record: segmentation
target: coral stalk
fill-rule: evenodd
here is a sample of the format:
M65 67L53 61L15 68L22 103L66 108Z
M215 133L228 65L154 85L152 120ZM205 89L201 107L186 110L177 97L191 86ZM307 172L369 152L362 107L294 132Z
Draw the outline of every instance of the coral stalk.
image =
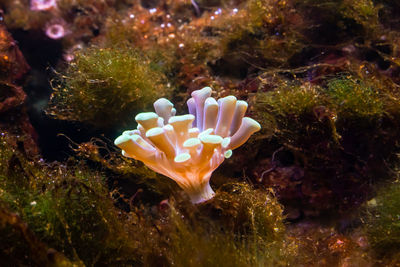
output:
M154 104L155 112L147 112L138 114L135 119L138 124L137 130L126 131L115 140L115 145L122 149L122 155L141 161L151 169L172 179L188 194L192 202L196 204L209 200L214 196L214 192L209 183L212 173L224 160L232 155L232 150L244 144L252 134L261 129L259 123L252 119L244 116L247 108L247 102L238 100L233 96L228 96L217 101L211 97L212 88L208 87L192 92L192 97L187 102L190 114L175 116L176 111L171 102L163 98L157 100Z

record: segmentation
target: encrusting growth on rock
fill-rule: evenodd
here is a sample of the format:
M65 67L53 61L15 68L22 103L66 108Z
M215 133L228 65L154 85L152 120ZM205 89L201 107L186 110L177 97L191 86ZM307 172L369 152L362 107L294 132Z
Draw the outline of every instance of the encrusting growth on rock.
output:
M175 116L176 111L171 102L164 98L158 99L154 104L155 112L147 112L138 114L135 118L138 125L136 130L126 131L113 142L121 149L124 156L140 160L151 169L172 179L190 196L192 203L200 203L210 199L215 195L209 183L212 172L227 158L231 157L232 150L244 144L252 134L261 129L260 123L248 117L244 117L247 107L247 102L236 99L233 95L216 100L211 97L212 88L208 87L192 92L192 97L187 102L190 114Z

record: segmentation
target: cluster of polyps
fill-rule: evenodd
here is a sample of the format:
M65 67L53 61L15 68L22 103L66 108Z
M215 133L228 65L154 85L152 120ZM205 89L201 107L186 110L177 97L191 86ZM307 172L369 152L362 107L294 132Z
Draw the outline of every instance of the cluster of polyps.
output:
M42 11L52 9L57 7L57 0L31 0L30 2L30 6L31 10L38 11Z
M126 131L115 140L115 145L122 149L123 156L134 158L141 161L151 169L173 179L190 196L192 203L200 203L213 197L214 192L210 186L209 181L212 173L224 160L232 155L232 150L240 146L247 141L250 136L261 128L258 122L248 117L244 117L247 107L247 102L236 99L233 95L216 100L210 96L212 91L210 87L192 92L192 97L187 102L190 114L179 116L175 116L176 111L171 102L164 98L158 99L154 104L155 112L140 113L135 118L138 124L137 130Z

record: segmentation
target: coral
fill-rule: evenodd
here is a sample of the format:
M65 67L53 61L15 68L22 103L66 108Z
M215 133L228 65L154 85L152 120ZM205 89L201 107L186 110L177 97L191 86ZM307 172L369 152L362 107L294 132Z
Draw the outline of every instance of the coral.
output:
M142 162L122 156L120 149L110 142L110 140L106 141L94 138L89 142L74 145L74 151L79 158L110 172L114 174L115 178L110 189L119 191L118 193L123 201L130 203L137 192L144 192L134 199L139 200L153 204L157 204L163 200L166 195L172 195L180 189L177 184L146 167ZM122 203L127 209L131 208Z
M398 265L397 183L386 185L398 160L400 131L400 39L399 24L400 4L392 0L22 0L2 0L0 4L0 192L0 239L9 241L0 243L0 261L3 265L174 266L300 266ZM213 87L214 98L223 98L219 104L214 100L207 101L216 126L218 117L214 110L234 99L230 95L248 103L247 115L259 121L264 130L238 149L230 160L229 135L210 133L201 121L201 109L189 115L175 116L171 102L177 110L184 110L188 93L205 86ZM142 113L135 117L141 126L136 130L125 132L119 140L128 142L124 157L110 139L129 125L135 125L134 114L148 110L159 97L154 112ZM205 196L196 196L192 185L177 183L152 170L183 181L195 172L197 186L205 191ZM373 195L378 184L384 186L368 204L367 214L360 218L366 230L359 235L360 215L354 210ZM135 146L144 144L152 155L128 154ZM43 154L38 153L30 118L39 133ZM49 80L54 89L47 117L41 114L51 92ZM174 134L177 141L170 145L158 139ZM196 203L214 195L210 200L194 205L188 201L186 190ZM183 126L189 134L199 134L196 139L185 140ZM32 67L27 80L22 80L28 68L22 52ZM53 155L63 162L49 162ZM9 28L15 39L5 30L4 25Z
M190 114L179 116L175 116L176 111L171 102L163 98L158 100L154 103L155 113L151 112L138 114L135 118L138 124L137 130L127 131L115 140L115 144L123 150L123 155L142 161L150 168L174 180L190 196L192 203L200 203L213 197L214 193L209 183L212 172L224 161L224 157L229 158L232 154L232 150L244 144L252 134L260 129L260 125L254 120L244 116L248 104L244 101L238 100L233 96L228 96L217 101L211 97L211 87L206 87L192 93L192 97L187 102Z
M60 39L62 38L69 33L68 29L67 28L66 22L61 19L56 19L58 20L54 20L47 23L45 27L45 33L49 38L54 39Z
M44 11L52 9L57 7L57 0L31 0L30 5L31 10L38 11Z
M54 91L47 112L59 119L79 121L105 128L130 122L129 117L132 112L145 108L159 96L168 96L169 91L160 86L164 76L138 51L131 48L117 46L110 48L100 48L94 47L79 51L64 74L59 75L60 83L54 86Z
M293 253L284 240L284 230L282 208L271 190L255 189L244 183L227 184L217 191L214 200L195 207L183 198L163 202L158 206L132 207L132 211L128 213L116 208L106 187L101 173L90 171L84 163L70 159L68 165L56 163L46 163L42 160L31 161L8 144L9 135L7 133L0 138L0 239L7 238L8 242L2 242L0 256L3 264L49 264L100 265L105 264L109 265L180 266L203 266L207 263L228 263L223 266L241 266L273 264L291 262Z

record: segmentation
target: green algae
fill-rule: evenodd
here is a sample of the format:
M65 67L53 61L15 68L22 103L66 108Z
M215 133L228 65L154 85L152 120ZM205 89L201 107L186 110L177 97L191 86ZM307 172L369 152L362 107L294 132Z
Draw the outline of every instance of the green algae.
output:
M1 242L0 249L0 261L8 266L81 266L81 264L77 262L72 262L69 260L62 254L48 247L35 236L30 230L25 222L21 220L20 216L16 213L10 212L9 207L0 199L0 240L7 242Z
M374 39L381 29L379 22L379 13L380 9L379 5L375 5L374 1L368 0L347 1L347 0L336 1L328 0L318 1L312 0L300 1L294 0L293 4L304 16L313 26L308 31L304 29L304 35L312 39L314 43L335 44L352 40L360 36ZM325 35L321 33L326 30L330 30L330 35ZM323 36L323 38L318 38L318 35Z
M388 166L395 162L398 148L400 108L397 86L389 87L381 75L391 75L392 68L384 74L360 75L353 73L367 69L357 60L365 61L365 49L370 49L396 66L396 48L387 53L380 52L372 43L390 44L396 36L381 30L378 20L384 20L380 3L395 5L389 1L358 0L354 1L280 1L253 0L237 1L239 16L218 20L210 25L191 25L194 30L176 37L184 48L178 50L174 41L164 47L156 42L140 43L142 32L133 30L132 24L113 20L117 16L113 11L104 18L111 26L105 29L96 22L109 48L90 48L76 54L76 59L55 82L55 92L48 113L61 120L74 120L109 129L131 122L135 113L145 109L158 97L167 95L170 90L160 84L171 84L182 92L201 85L214 85L218 92L228 88L221 85L222 78L244 79L255 73L268 70L275 75L287 74L295 80L275 84L271 90L261 78L255 109L250 108L262 121L264 132L269 138L257 146L282 147L294 153L295 160L305 171L304 181L288 181L301 187L304 200L311 195L323 195L322 200L316 198L305 205L317 209L333 194L327 209L337 210L339 203L352 201L349 195L358 196L366 185L388 178ZM243 266L293 265L290 248L284 241L281 207L269 189L254 189L245 184L226 184L219 189L213 201L195 208L182 200L173 183L134 161L121 158L113 152L104 156L95 145L87 143L75 150L82 158L63 164L28 163L17 151L7 155L5 174L0 181L1 196L6 212L0 212L0 218L13 218L14 211L21 214L20 226L25 223L41 241L55 248L77 264L154 265L202 266L206 265ZM23 8L5 19L14 28L26 28L32 23L23 14ZM313 255L314 251L305 252L304 258L312 255L307 264L324 263L324 258L334 258L338 264L337 253L327 247L324 255ZM393 243L377 240L378 231L370 234L374 249L381 257ZM29 248L17 232L10 240L21 250L32 250L36 256L47 251L44 245L40 253ZM350 74L336 74L349 66L336 66L334 60L343 56L352 63ZM168 212L164 213L156 203L172 194L179 203L170 202ZM130 213L114 208L117 193L129 207ZM106 186L105 177L132 182L129 184ZM136 50L122 48L114 44L134 45L147 52L146 57ZM296 76L291 68L306 65L309 72ZM92 2L85 7L83 1L71 1L79 4L74 7L90 13ZM324 234L316 235L308 242L324 243ZM184 16L190 17L193 9L186 0ZM7 237L10 223L1 225L2 235ZM219 1L196 1L212 11L209 6ZM127 67L133 62L142 62L145 69ZM123 192L143 189L145 193L132 196ZM365 200L366 191L360 199L355 200L350 207ZM332 188L336 184L346 184L336 192ZM388 257L396 258L396 251L390 251ZM66 4L62 11L68 13L71 7ZM96 168L107 172L92 171L93 162ZM224 4L233 6L232 2L221 0ZM381 223L370 218L371 225ZM151 20L159 24L160 16ZM381 205L391 209L390 202ZM156 33L150 40L159 40ZM333 58L333 63L323 63ZM223 14L231 10L223 8ZM331 58L322 56L331 53ZM303 202L296 204L302 208Z
M252 0L246 2L237 14L221 22L222 25L230 25L224 29L221 29L219 50L221 51L220 59L222 63L230 64L243 69L243 65L247 65L259 69L270 69L287 67L292 57L301 52L305 45L305 40L303 35L300 30L301 25L294 16L289 1ZM235 68L228 69L233 73Z
M226 231L241 234L250 234L271 242L282 241L285 228L283 224L282 206L279 203L272 190L268 189L255 189L245 183L224 183L218 190L216 195L212 201L211 211L214 215L214 220L216 220L220 227Z
M54 92L47 112L58 119L78 121L102 127L110 127L114 125L126 125L133 122L133 114L150 107L157 98L168 96L168 89L163 84L163 74L157 70L145 56L135 49L120 47L104 48L92 47L76 54L76 59L68 67L65 74L59 74L59 81L55 81Z
M371 119L382 117L385 113L384 100L382 96L383 92L379 92L379 89L361 80L342 78L329 80L327 91L328 95L332 100L334 108L338 111L338 116L352 116L360 118Z
M273 91L259 94L257 108L261 111L260 115L265 124L265 129L273 129L273 135L278 138L281 142L295 149L305 151L311 140L324 140L328 139L333 144L337 139L337 135L333 123L333 118L330 114L326 106L327 100L318 87L309 85L299 86L301 85L284 85Z
M125 221L119 218L125 216L116 209L107 189L104 184L104 179L102 175L91 171L86 167L82 166L75 168L56 163L48 165L26 159L21 153L10 147L5 138L1 139L1 148L0 199L11 213L18 214L33 234L35 239L64 255L77 265L93 265L99 262L111 264L115 264L120 261L129 262L137 262L136 253L138 244L128 236L134 236L127 227L129 219ZM40 260L39 253L31 247L31 257L27 260ZM17 247L20 240L16 238L15 243L8 244L9 248ZM13 259L20 252L11 253L9 260Z
M375 126L397 117L399 106L395 101L396 98L385 85L352 76L343 75L336 78L327 79L324 86L318 86L310 84L299 85L295 83L281 82L273 91L258 93L257 108L261 119L267 128L275 129L274 135L284 143L303 150L314 140L325 140L332 144L336 143L339 149L342 141L341 136L345 134L359 134L365 130L375 131L379 132L379 129L373 129ZM381 137L386 138L385 133L381 131ZM395 123L392 127L397 127Z
M47 12L36 12L29 9L29 1L6 1L6 5L8 10L5 16L4 15L4 20L8 28L13 29L20 29L29 30L33 29L42 28L45 24L52 16Z
M342 74L335 77L328 77L319 85L288 82L284 79L276 83L274 89L263 92L259 92L256 97L255 113L262 125L266 142L270 146L284 149L292 155L294 162L304 170L304 175L298 183L303 196L301 203L289 198L283 201L300 209L310 210L333 214L345 212L348 206L357 203L362 203L373 189L373 185L391 179L391 169L398 161L397 154L399 150L398 142L399 134L398 114L400 107L395 89L383 79L368 79L359 76ZM290 190L288 185L283 185L281 194L289 194L284 190ZM364 185L369 180L369 186Z
M364 223L364 229L368 236L368 240L373 250L377 255L379 259L385 259L385 262L390 262L392 259L394 263L400 254L399 248L400 244L400 224L399 220L400 216L400 185L398 180L379 189L377 194L374 198L367 202L366 208L366 212L363 219Z
M8 238L9 242L5 248L4 262L11 262L24 250L24 263L39 261L44 262L79 266L105 264L112 266L121 265L193 266L216 265L226 263L225 266L240 266L288 263L295 250L286 248L285 233L281 206L272 192L265 189L255 189L244 183L226 184L218 190L214 199L199 206L193 206L184 194L175 194L168 204L153 206L138 204L130 206L130 212L119 210L106 185L103 173L90 170L84 161L79 161L71 158L66 164L54 163L50 164L42 161L29 159L7 142L7 133L1 138L0 169L0 238ZM17 231L10 234L8 222L10 217L20 221L18 225L22 225L36 245L29 247L30 241Z
M244 183L227 184L217 190L216 195L213 199L198 206L187 206L186 202L170 202L167 228L169 229L165 237L165 241L168 245L167 256L176 266L261 266L289 264L293 259L294 251L288 248L288 244L284 240L284 226L282 220L282 209L272 192L265 190L257 190Z

